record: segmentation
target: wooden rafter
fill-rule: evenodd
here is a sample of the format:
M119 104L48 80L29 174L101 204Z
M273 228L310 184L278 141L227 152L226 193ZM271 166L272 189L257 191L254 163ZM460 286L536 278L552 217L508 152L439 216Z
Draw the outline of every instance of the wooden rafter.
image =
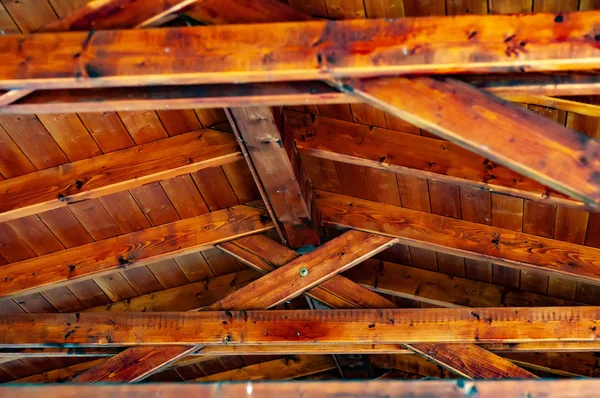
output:
M94 157L9 179L0 182L0 222L18 218L66 206L72 203L134 188L150 183L198 171L206 168L227 164L243 158L233 136L209 130L188 133Z
M562 126L548 119L453 79L437 79L428 77L410 78L396 77L366 80L352 80L340 85L366 102L446 139L558 191L594 206L600 206L600 142Z
M200 250L221 242L252 234L263 232L273 227L265 211L247 206L238 206L142 230L96 242L5 265L0 268L0 297L12 296L40 290L50 285L63 284L73 280L93 277L126 268L134 267L172 257L177 254Z
M492 260L496 263L513 267L534 270L597 283L600 279L598 268L600 261L600 250L593 248L470 222L418 211L322 191L316 191L316 202L324 224L358 229L398 237L401 242L462 256L487 261Z
M296 146L301 154L394 172L400 174L419 177L508 195L579 209L586 208L597 209L579 201L568 198L559 192L553 191L532 179L524 177L508 168L488 160L453 143L422 136L379 128L372 129L368 126L317 116L313 119L310 115L287 112L286 118L296 140Z
M168 344L170 348L196 345L240 345L297 343L311 345L346 343L387 344L408 343L448 343L558 342L562 340L589 342L598 340L597 332L594 328L598 321L599 307L478 308L342 310L299 310L191 312L173 313L96 313L64 314L13 314L3 316L0 320L0 347L37 347L47 344L99 347Z
M229 314L234 310L239 310L243 313L247 310L259 308L270 308L286 300L299 295L325 280L392 245L396 240L376 235L368 234L357 231L350 231L345 234L325 244L314 251L291 262L285 266L242 288L211 305L203 308L204 311L224 310ZM134 347L115 356L77 377L77 382L110 381L131 382L140 380L148 375L199 348L187 346L149 346L147 347ZM222 321L221 326L228 325L228 321ZM230 338L224 336L224 343ZM155 344L165 343L156 341Z
M308 80L351 77L372 77L391 74L507 71L522 67L529 71L547 71L593 69L600 64L600 52L594 38L598 11L576 13L515 15L507 15L407 18L392 20L316 21L263 25L232 25L212 27L154 29L145 31L134 30L38 34L26 37L0 36L0 55L4 61L0 68L0 88L7 89L21 88L26 89L158 85L166 84L225 83ZM423 62L422 44L436 42L435 49L427 50L427 62ZM560 42L553 39L558 25L562 33ZM198 44L207 40L212 42L210 49ZM60 50L51 51L55 42L61 42Z

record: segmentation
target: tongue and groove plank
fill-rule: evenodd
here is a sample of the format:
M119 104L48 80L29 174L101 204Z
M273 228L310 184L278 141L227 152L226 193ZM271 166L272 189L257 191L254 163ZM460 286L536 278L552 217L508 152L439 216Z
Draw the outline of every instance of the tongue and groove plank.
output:
M287 112L286 116L296 141L296 147L301 154L329 160L345 162L422 178L429 178L435 181L457 184L463 187L488 191L580 209L590 207L579 201L573 200L509 169L488 160L453 143L427 137L379 128L374 129L358 124L317 116L313 119L309 115Z
M472 345L415 345L406 347L433 360L460 375L475 378L531 378L531 374L508 361L482 348ZM396 304L381 296L366 289L362 286L340 275L339 274L306 293L333 308L373 308L386 309L397 308ZM291 257L294 252L280 245L261 235L256 235L221 244L218 247L235 256L253 268L263 272L269 272L275 267L282 265L283 261L276 261ZM342 306L336 305L336 299L342 299ZM325 295L314 295L314 291L325 292ZM334 299L328 299L328 295ZM482 371L478 371L478 366Z
M160 85L164 84L225 83L336 79L347 77L373 77L384 74L496 72L522 67L529 71L581 70L597 68L600 63L600 51L594 38L599 11L577 13L406 18L394 20L315 21L274 24L234 25L163 29L54 33L46 33L24 37L0 36L0 55L4 61L0 67L0 89L20 88L25 89ZM201 44L207 41L213 44L209 50ZM434 49L428 43L438 43Z
M209 130L201 130L118 151L9 179L0 182L0 221L5 221L62 207L72 203L142 186L146 184L193 172L210 167L230 163L242 158L236 141L231 135Z
M600 284L600 250L592 248L494 227L454 219L427 213L321 191L315 191L316 204L323 223L329 226L349 227L399 238L401 243L405 243L478 260L491 260L499 264L517 268L535 270L594 283Z
M10 264L0 267L0 297L17 295L40 290L49 285L65 283L75 279L94 277L117 270L159 261L179 253L183 254L205 248L221 242L256 233L263 232L273 227L265 211L245 206L237 206L231 208L131 233L73 248Z
M244 141L251 161L257 172L257 184L261 184L272 207L278 222L283 226L288 243L293 247L299 247L307 245L318 245L320 241L317 227L312 220L311 207L312 191L303 177L300 169L301 165L294 162L294 150L287 151L291 143L285 142L274 115L268 107L230 108L232 119Z
M428 77L409 78L397 77L346 81L342 87L368 103L485 157L562 193L596 207L600 206L600 142L553 122L548 119L486 93L466 84L450 78L437 79Z
M312 345L346 343L367 344L462 343L558 342L565 340L576 342L591 342L599 340L596 329L600 316L600 307L541 307L527 308L513 307L508 308L399 309L349 310L299 310L237 311L162 313L93 313L63 314L12 314L0 318L0 346L7 348L32 347L48 344L96 347L103 346L142 346L166 344L168 349L177 346L180 350L192 345L248 345L287 344L291 343Z
M225 310L229 315L234 309L246 314L246 310L271 308L287 300L294 298L322 282L351 267L394 244L395 240L379 235L368 234L358 231L349 231L343 235L321 246L317 249L290 262L286 265L251 283L213 304L203 308L203 311ZM115 382L132 382L140 380L200 347L184 346L167 347L159 346L150 346L148 347L135 347L115 356L77 377L74 381L83 382L110 381ZM301 272L305 270L309 272L303 276ZM224 335L224 343L230 338ZM156 340L157 345L163 343Z

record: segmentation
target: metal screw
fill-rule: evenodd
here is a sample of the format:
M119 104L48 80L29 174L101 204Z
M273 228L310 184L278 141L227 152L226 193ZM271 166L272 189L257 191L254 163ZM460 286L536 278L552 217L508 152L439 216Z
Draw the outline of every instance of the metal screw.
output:
M301 267L299 274L300 272L300 276L304 277L308 275L309 272L308 269L303 267L302 269Z

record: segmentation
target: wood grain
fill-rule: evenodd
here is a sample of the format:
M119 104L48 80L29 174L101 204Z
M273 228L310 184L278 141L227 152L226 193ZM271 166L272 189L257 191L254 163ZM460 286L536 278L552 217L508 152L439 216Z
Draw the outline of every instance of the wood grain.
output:
M37 213L62 207L85 200L122 191L165 179L219 165L230 163L242 158L235 140L231 135L209 130L201 130L118 151L9 179L0 182L0 221L5 221Z
M487 158L562 193L595 206L600 205L600 142L582 134L559 125L548 119L485 93L461 82L449 78L437 79L427 77L411 78L398 77L346 82L344 87L366 102Z
M404 73L499 72L521 67L528 71L591 69L598 68L600 52L594 39L597 10L584 13L438 17L387 20L316 21L275 24L235 25L166 29L57 33L47 33L25 37L9 36L0 37L0 55L5 62L0 67L0 89L23 89L118 86L136 86L158 84L230 83L321 79L349 77L363 77ZM213 44L209 49L203 45L207 40Z
M587 247L494 227L444 217L431 214L316 190L316 201L324 224L355 228L371 232L384 234L400 238L401 243L407 243L478 260L492 260L496 263L507 266L534 270L598 283L600 275L597 270L599 254L597 249Z
M582 307L489 308L338 310L293 310L151 313L89 313L67 314L10 314L0 318L0 345L4 347L39 347L45 344L84 346L179 345L253 345L298 343L312 345L339 343L396 344L401 343L499 343L522 342L559 342L563 340L586 342L597 341L598 337L594 327L599 321L600 308Z
M264 211L244 206L238 206L229 209L206 214L175 222L60 251L31 259L9 264L0 268L1 279L0 288L0 296L9 296L38 290L52 284L63 283L77 279L86 278L158 261L165 258L169 258L179 253L183 254L211 246L217 243L243 236L268 230L272 225Z

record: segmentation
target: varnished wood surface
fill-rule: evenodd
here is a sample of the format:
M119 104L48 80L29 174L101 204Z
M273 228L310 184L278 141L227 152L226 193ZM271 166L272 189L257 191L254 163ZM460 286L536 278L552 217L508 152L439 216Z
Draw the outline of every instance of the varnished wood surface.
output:
M169 344L181 345L260 344L275 344L298 343L312 345L339 343L387 344L432 342L441 343L489 343L573 341L597 341L595 326L600 318L598 307L538 307L532 308L513 307L509 308L484 308L361 310L324 310L296 311L290 310L159 313L90 313L68 314L12 314L0 318L0 347L38 347L47 344L61 345L110 346L152 345Z
M508 168L486 159L453 143L423 136L380 128L373 129L368 126L318 116L313 119L308 115L288 112L287 116L296 139L296 146L301 153L325 159L349 163L431 180L460 185L469 188L479 189L580 209L587 207L583 202L567 198L562 194L548 188L532 179L524 177Z
M572 197L595 206L600 205L600 142L581 133L568 129L541 116L487 94L461 82L451 79L436 79L427 77L411 78L398 77L346 82L347 89L363 100L392 114L511 169L523 175Z
M596 282L600 280L598 269L600 258L600 251L597 249L480 224L473 223L409 209L316 190L316 200L323 222L328 225L356 228L366 231L380 233L400 238L401 242L431 248L436 250L471 258L486 260L493 259L494 263L502 264L514 267L525 267L536 270Z
M433 73L506 71L521 67L528 71L591 69L598 67L600 52L594 40L594 22L597 18L597 11L581 13L475 16L408 18L396 20L363 20L328 22L301 22L281 24L233 25L209 27L155 29L144 31L137 30L38 34L23 38L11 36L0 37L0 55L5 62L0 66L0 88L56 88L162 84L229 83L375 76L394 73ZM198 44L212 42L210 49ZM561 40L556 40L556 32L560 32ZM437 43L434 49L428 43Z
M76 279L91 277L118 270L158 261L165 258L169 258L178 253L182 254L211 246L218 243L246 235L262 232L271 228L272 224L264 211L246 206L237 206L229 209L214 212L154 227L77 247L56 252L26 260L5 265L0 268L0 296L9 296L38 290L52 284L63 283Z
M529 395L533 396L541 395L548 398L595 397L600 384L599 380L555 380L533 381L444 381L433 380L423 381L383 381L345 381L313 382L307 381L297 382L206 384L173 384L114 385L98 386L73 385L36 387L28 386L0 387L0 397L10 397L37 398L42 394L50 398L84 396L92 398L104 398L117 396L127 398L132 398L154 394L167 398L181 398L194 397L219 398L225 396L247 396L250 389L253 397L261 397L284 396L292 398L310 397L361 397L367 395L374 398L403 398L408 396L418 398L441 396L451 398L484 397L507 397Z
M164 139L52 168L5 180L0 182L0 222L66 206L73 203L114 193L215 166L227 164L242 159L237 143L232 135L210 130L202 130Z

